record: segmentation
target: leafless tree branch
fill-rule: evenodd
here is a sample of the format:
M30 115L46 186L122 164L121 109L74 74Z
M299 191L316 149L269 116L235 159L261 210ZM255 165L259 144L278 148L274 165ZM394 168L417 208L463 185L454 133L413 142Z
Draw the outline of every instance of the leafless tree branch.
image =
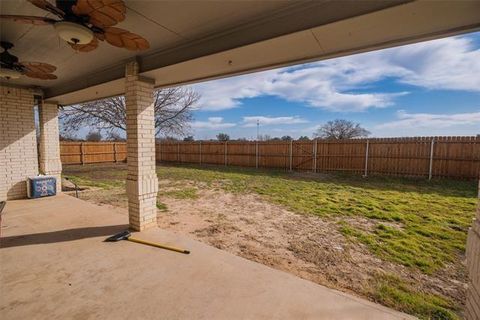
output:
M109 136L118 131L126 131L126 123L125 100L122 96L72 106L64 108L60 114L60 118L62 134L66 135L75 133L83 127L94 128L101 131L106 131ZM200 98L200 95L192 89L183 87L177 87L175 88L160 89L154 93L155 126L156 130L156 134L184 136L188 134L190 129L190 123L193 118L192 113L193 108Z

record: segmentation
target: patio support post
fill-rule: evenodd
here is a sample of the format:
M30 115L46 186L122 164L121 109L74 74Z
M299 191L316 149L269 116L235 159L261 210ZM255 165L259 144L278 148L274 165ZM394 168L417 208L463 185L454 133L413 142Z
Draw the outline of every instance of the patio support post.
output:
M479 189L476 219L474 219L473 224L469 231L468 236L466 253L467 263L467 268L469 276L465 317L468 320L479 319L480 313L480 180L479 182Z
M62 165L60 157L59 127L58 116L58 106L56 102L51 102L43 101L38 105L40 134L39 145L40 163L39 161L40 172L46 175L55 176L57 181L56 183L57 195L62 191L61 185L62 185L61 179Z
M150 79L142 77L138 75L138 63L135 61L126 64L126 80L125 95L127 130L127 162L128 166L127 173L126 187L128 198L129 222L131 230L141 231L150 227L154 227L157 223L156 202L158 187L158 182L155 169L155 132L153 99L154 81Z

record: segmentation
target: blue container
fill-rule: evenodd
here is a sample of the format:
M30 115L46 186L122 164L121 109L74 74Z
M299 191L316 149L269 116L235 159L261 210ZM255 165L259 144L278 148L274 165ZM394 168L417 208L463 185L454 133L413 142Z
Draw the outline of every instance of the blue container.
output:
M27 183L28 198L36 198L56 195L56 177L52 176L39 176L33 177L28 178Z

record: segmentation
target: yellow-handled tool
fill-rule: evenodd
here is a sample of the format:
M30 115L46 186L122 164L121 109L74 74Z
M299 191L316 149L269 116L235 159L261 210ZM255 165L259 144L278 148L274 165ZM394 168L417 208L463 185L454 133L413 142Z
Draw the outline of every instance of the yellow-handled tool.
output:
M126 240L142 244L173 251L185 254L189 254L190 252L191 251L187 250L170 246L160 244L135 238L131 237L131 233L127 230L126 230L122 232L114 235L110 237L105 240L107 242L114 242L122 240Z

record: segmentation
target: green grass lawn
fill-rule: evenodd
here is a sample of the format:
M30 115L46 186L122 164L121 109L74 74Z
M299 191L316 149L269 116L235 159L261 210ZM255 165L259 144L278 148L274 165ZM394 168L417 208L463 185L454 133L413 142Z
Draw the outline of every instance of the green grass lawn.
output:
M296 213L314 215L327 219L334 218L338 220L338 230L350 240L364 244L375 255L384 260L400 264L428 275L433 275L448 264L459 260L464 255L467 232L473 218L477 201L476 194L476 182L470 181L407 179L388 177L372 177L364 178L352 175L305 175L275 171L263 171L224 167L159 166L157 172L159 179L167 179L178 183L188 181L234 193L255 193L274 203L281 205ZM371 295L379 302L410 313L426 319L447 319L456 318L454 305L440 297L416 292L399 279L393 280L391 275L378 278L377 290ZM84 185L90 184L104 188L123 186L126 172L104 170L77 175L72 171L72 180ZM167 191L165 194L181 199L193 198L197 197L196 190L190 185L179 191ZM361 217L370 220L370 229L358 228L340 217ZM166 209L160 203L159 208Z
M157 171L159 179L196 181L231 192L255 192L298 213L315 215L323 217L342 216L362 216L372 220L377 224L373 230L358 230L344 222L338 225L343 234L365 244L379 257L413 268L417 268L426 273L431 273L457 258L465 249L467 231L474 216L476 201L476 183L466 181L436 180L432 181L378 177L363 178L350 175L328 175L318 179L298 178L294 175L282 172L271 172L222 168L206 169L191 167L159 167ZM399 227L393 227L385 223L393 223Z

